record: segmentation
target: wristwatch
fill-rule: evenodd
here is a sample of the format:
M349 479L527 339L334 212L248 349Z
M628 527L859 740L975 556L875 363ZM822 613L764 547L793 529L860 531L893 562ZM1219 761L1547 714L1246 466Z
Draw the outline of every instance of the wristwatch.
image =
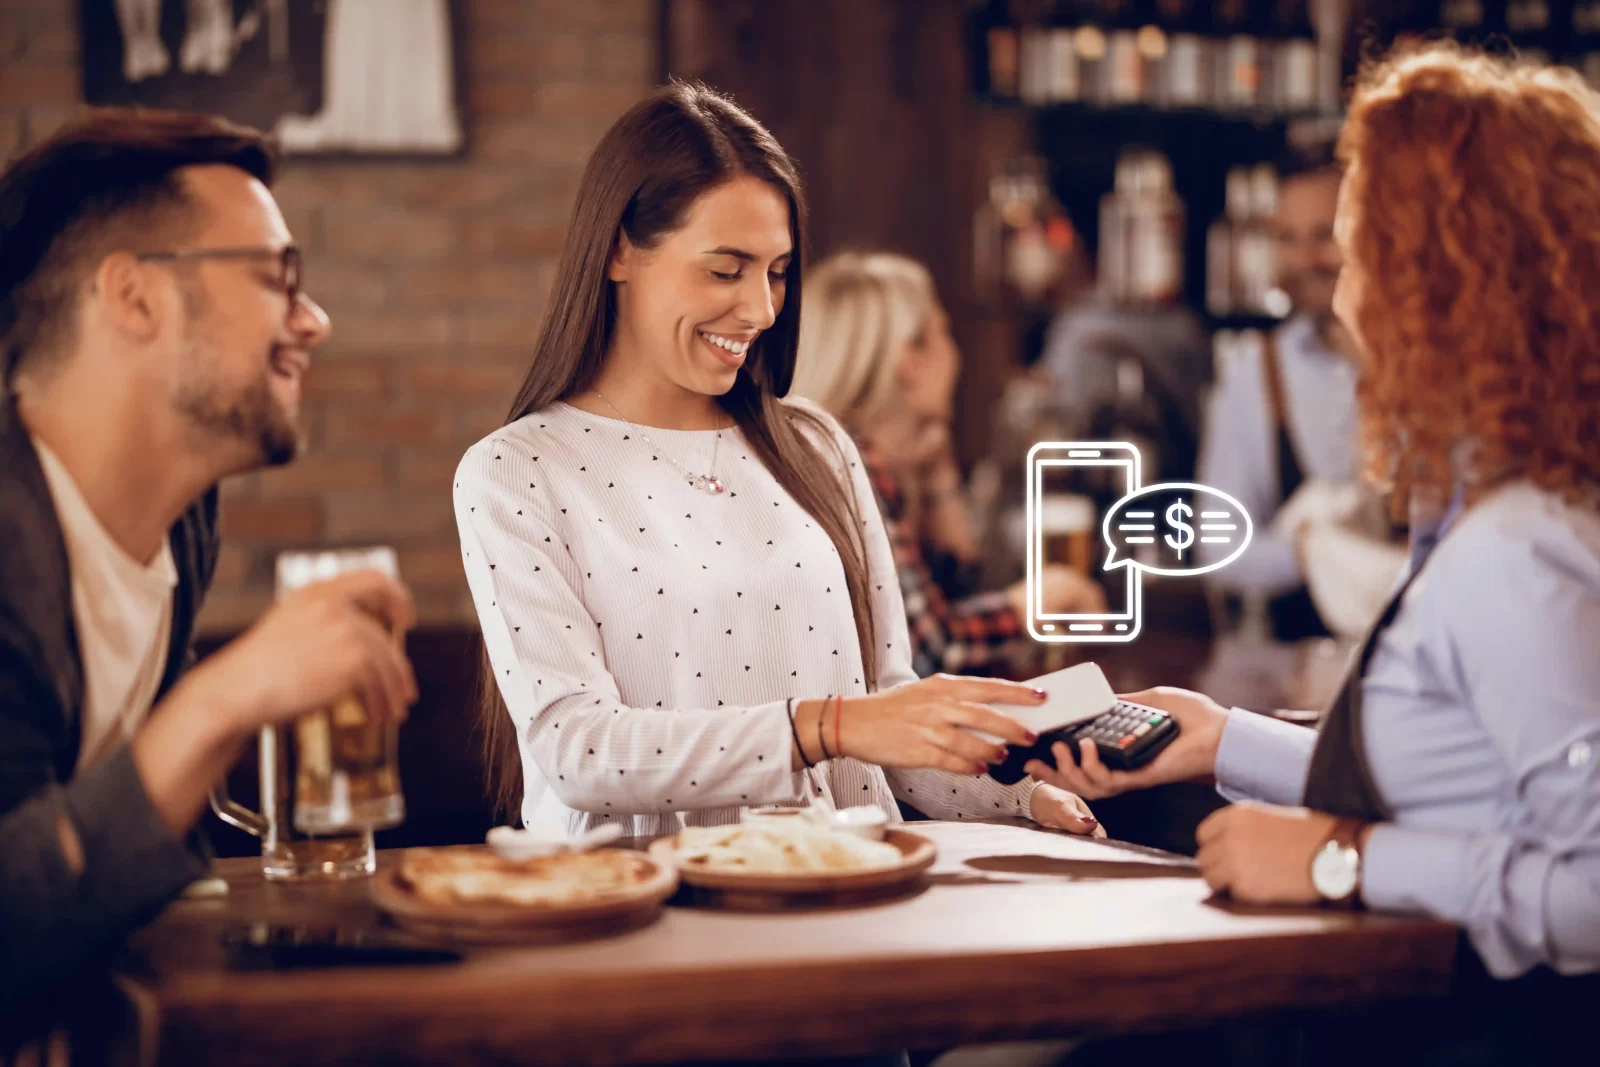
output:
M1335 824L1328 839L1313 855L1310 872L1313 885L1324 903L1331 906L1359 909L1363 906L1359 894L1361 865L1360 836L1368 824L1358 819L1339 819Z

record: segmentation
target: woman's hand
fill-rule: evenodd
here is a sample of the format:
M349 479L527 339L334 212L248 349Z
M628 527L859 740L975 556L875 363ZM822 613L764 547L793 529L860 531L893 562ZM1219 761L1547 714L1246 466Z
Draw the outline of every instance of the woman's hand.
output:
M1161 687L1125 695L1119 698L1170 713L1180 729L1177 737L1147 765L1135 771L1112 771L1099 759L1094 741L1080 742L1081 763L1075 761L1066 743L1057 743L1053 749L1057 768L1037 760L1026 763L1025 770L1036 779L1095 801L1134 789L1211 776L1215 770L1216 756L1228 712L1203 694L1170 687Z
M981 731L1017 745L1033 744L1038 738L1022 724L986 705L991 704L1036 705L1045 702L1045 692L1016 682L941 674L866 696L803 701L796 705L797 735L803 739L815 735L819 720L828 758L844 755L884 767L933 768L977 776L1006 757L1006 747L977 736L972 731ZM814 763L817 755L807 741L807 752Z
M1058 564L1046 564L1040 570L1038 579L1040 591L1040 612L1048 614L1084 614L1103 613L1106 609L1104 593L1100 585L1069 566ZM1018 615L1027 618L1027 581L1019 581L1006 589L1007 600Z
M1033 821L1043 827L1065 830L1070 833L1102 838L1107 836L1105 829L1093 815L1087 803L1075 794L1041 783L1033 792L1031 802L1031 813Z
M1214 812L1197 827L1197 864L1209 887L1242 903L1268 905L1314 904L1320 900L1311 878L1311 863L1316 852L1332 835L1336 817L1302 808L1290 808L1243 801Z

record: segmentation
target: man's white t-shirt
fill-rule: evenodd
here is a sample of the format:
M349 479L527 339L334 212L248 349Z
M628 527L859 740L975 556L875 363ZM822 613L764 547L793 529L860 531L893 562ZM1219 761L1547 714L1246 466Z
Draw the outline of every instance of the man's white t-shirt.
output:
M72 605L84 678L83 714L78 769L92 765L132 735L148 714L167 666L177 573L169 542L164 538L160 549L147 564L134 559L109 534L89 506L65 465L41 440L33 439L63 533L70 568Z

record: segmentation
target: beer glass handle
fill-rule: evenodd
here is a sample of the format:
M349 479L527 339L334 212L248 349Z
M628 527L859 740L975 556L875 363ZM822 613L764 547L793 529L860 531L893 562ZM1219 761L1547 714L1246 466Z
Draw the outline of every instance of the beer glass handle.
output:
M262 815L233 801L228 795L226 781L220 783L210 791L209 798L210 805L215 814L224 822L257 837L265 837L269 828L269 821Z

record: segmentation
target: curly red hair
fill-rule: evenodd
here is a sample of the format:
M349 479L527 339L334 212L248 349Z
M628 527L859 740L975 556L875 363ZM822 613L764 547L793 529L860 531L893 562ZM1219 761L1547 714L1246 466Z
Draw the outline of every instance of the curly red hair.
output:
M1352 315L1364 362L1359 392L1369 477L1392 490L1397 509L1418 493L1438 501L1463 484L1470 502L1500 483L1520 477L1572 499L1600 487L1600 123L1600 98L1566 68L1535 68L1441 43L1393 54L1362 72L1338 147L1348 169L1340 210L1346 269L1354 272Z

